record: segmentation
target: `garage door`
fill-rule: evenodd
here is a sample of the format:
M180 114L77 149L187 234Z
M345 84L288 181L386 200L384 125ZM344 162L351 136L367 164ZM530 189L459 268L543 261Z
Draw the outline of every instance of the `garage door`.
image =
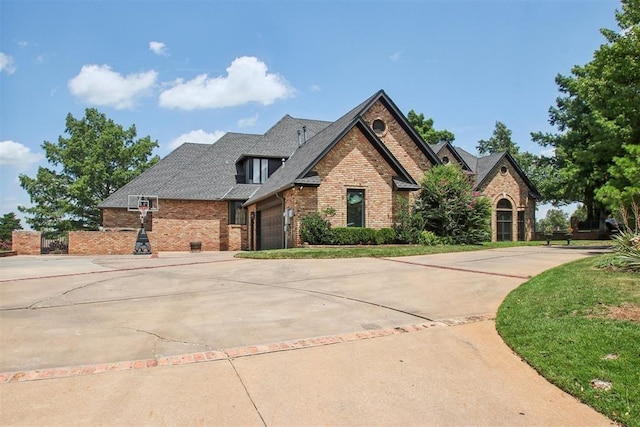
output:
M259 226L260 234L260 249L278 249L283 248L283 219L281 206L277 206L260 211L260 222Z

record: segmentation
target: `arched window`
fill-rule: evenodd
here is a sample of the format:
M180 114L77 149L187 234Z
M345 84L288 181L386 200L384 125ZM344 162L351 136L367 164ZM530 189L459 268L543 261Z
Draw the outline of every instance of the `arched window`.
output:
M504 198L499 200L497 204L496 221L497 241L513 241L513 218L512 203L508 199Z
M507 199L504 199L504 198L500 200L497 205L497 209L501 209L512 210L512 206L511 202Z

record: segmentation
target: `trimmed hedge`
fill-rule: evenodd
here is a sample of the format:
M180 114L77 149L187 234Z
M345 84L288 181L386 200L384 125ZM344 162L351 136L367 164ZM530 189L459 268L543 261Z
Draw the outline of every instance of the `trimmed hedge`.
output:
M373 244L376 242L376 230L368 228L358 227L336 227L331 229L332 240L332 244L343 245Z
M304 241L310 244L317 245L366 245L391 244L397 242L397 234L395 230L391 228L385 228L378 230L361 227L338 227L332 228L329 222L318 213L311 213L302 219L301 236Z

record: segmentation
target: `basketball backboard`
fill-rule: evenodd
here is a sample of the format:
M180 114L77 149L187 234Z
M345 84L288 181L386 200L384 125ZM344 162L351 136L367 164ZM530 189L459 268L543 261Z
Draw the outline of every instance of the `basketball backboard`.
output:
M128 200L127 211L133 211L140 212L145 209L148 212L155 212L159 210L158 196L152 195L128 195Z

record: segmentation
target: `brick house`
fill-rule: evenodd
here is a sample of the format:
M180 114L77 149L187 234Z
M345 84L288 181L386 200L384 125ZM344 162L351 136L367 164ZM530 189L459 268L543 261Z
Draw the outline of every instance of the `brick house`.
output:
M392 226L398 209L398 198L414 198L424 172L435 165L446 163L457 164L469 173L477 175L476 189L493 200L493 240L530 240L533 235L535 201L539 196L511 155L504 153L478 158L450 144L428 145L415 131L391 99L382 89L334 122L300 119L286 115L263 135L228 133L212 145L185 143L154 166L124 186L101 203L104 228L136 227L140 224L136 212L127 212L127 196L133 194L158 195L159 211L148 214L145 224L156 251L187 250L191 241L201 241L203 250L267 249L300 246L300 220L309 213L331 208L336 211L331 220L333 226L361 226L379 229Z

